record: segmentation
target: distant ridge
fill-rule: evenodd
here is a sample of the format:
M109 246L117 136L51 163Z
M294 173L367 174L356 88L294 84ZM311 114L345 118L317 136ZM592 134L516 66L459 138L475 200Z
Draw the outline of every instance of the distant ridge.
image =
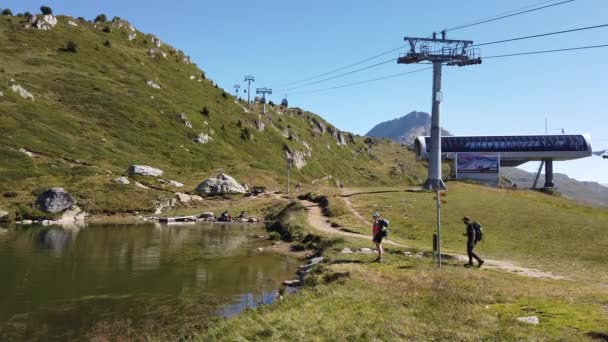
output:
M404 145L411 145L417 136L426 135L430 135L431 117L428 113L413 111L402 117L380 123L375 126L366 134L367 136L383 138L386 137L390 138ZM451 135L451 133L446 130L442 129L442 135Z

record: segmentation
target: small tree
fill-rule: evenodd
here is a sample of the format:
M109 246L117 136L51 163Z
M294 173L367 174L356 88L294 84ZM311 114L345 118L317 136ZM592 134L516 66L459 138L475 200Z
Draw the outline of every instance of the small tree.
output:
M210 115L210 113L207 107L205 105L201 111L201 114L207 117L211 116Z
M101 30L106 33L111 33L111 28L108 26L105 27Z
M41 6L40 9L41 13L45 15L52 15L53 13L52 9L50 7L46 6Z
M76 19L83 22L87 20L85 18L80 16L81 17L79 17Z
M270 100L268 103L271 107L274 107L275 106L274 102Z
M67 43L65 50L66 51L76 53L78 49L78 47L77 43L71 40L70 39Z
M24 17L28 17L28 19L31 15L31 13L26 11L25 13L24 11Z
M105 46L109 48L111 47L111 42L108 40L107 39L104 43L104 47Z
M107 18L105 14L100 14L95 18L94 22L99 23L97 22L101 22L103 23L107 21Z
M223 91L221 96L225 99L229 97L228 96L226 92L224 91Z
M2 15L7 16L12 16L13 14L11 10L7 8L1 11Z

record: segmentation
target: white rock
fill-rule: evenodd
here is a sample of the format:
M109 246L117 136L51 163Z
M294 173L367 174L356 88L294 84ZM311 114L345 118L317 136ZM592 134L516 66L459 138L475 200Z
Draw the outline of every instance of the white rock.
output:
M128 173L131 175L138 175L145 176L160 177L162 176L164 172L162 170L152 167L144 165L133 165L128 168Z
M0 222L5 222L9 221L9 212L1 210L0 211Z
M222 173L215 177L209 178L205 180L197 186L196 190L198 194L205 196L221 195L228 194L243 194L247 192L240 183L230 176L226 174Z
M159 48L162 47L163 43L161 40L155 37L151 38L153 39L153 44L154 42L155 46Z
M192 75L190 76L190 80L195 80L196 78L196 76Z
M29 24L34 25L37 21L37 16L35 15L30 15L28 19Z
M119 184L126 185L130 184L130 182L128 178L123 176L117 178L116 179L115 177L114 182Z
M159 89L160 91L161 87L158 84L151 80L146 81L147 85L155 89Z
M413 253L408 251L405 251L404 254L405 256L412 257L413 255Z
M137 34L136 33L132 33L128 35L128 40L131 41L135 40L137 36Z
M33 221L31 220L24 220L20 222L21 224L25 225L29 225L33 224Z
M187 116L183 113L181 113L180 116L181 119L185 125L186 126L189 128L192 128L192 125L190 121L189 121Z
M25 99L32 100L32 101L35 99L34 96L20 85L16 84L12 84L14 85L11 85L11 90L16 93L20 96Z
M349 248L345 248L339 253L347 254L351 254L354 252Z
M371 254L375 252L372 249L368 248L360 248L359 251L359 253L367 254Z
M184 56L182 59L183 63L187 64L191 64L191 60L189 56Z
M23 148L20 148L19 151L20 152L25 154L30 157L34 157L35 156L34 153L31 152Z
M4 95L4 94L1 90L0 92L0 97L3 97Z
M208 135L209 134L201 133L200 133L194 140L196 142L202 144L206 144L210 141L214 139Z
M78 206L74 205L66 211L64 213L59 221L64 223L71 222L81 222L85 220L88 215L87 213L80 208Z
M517 321L528 324L537 325L540 323L539 318L536 316L529 316L527 317L519 317L518 316Z
M203 201L203 198L201 196L195 195L190 195L192 201Z
M175 180L171 180L167 183L170 183L168 184L174 187L180 188L184 186L184 184L176 181Z
M133 32L137 31L136 30L135 27L131 24L129 24L129 29Z
M68 25L76 27L79 25L75 22L70 20L70 21L67 22Z
M134 183L136 187L144 189L150 189L150 188L138 182L136 182Z
M187 194L178 192L178 193L175 194L177 199L180 203L185 204L190 203L192 200L191 196Z
M42 17L42 20L52 28L53 27L57 25L57 19L54 15L50 14L47 14Z

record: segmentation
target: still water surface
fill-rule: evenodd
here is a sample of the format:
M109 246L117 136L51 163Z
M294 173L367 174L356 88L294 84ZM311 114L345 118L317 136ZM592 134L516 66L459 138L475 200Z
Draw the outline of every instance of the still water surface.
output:
M147 336L173 338L186 335L203 327L213 318L237 313L246 308L272 301L282 280L293 277L298 261L284 256L254 252L256 248L269 244L258 237L266 233L261 225L237 224L226 225L197 223L193 225L123 224L98 224L80 228L45 227L22 229L0 229L0 341L21 340L61 340L104 339L119 335L140 338Z

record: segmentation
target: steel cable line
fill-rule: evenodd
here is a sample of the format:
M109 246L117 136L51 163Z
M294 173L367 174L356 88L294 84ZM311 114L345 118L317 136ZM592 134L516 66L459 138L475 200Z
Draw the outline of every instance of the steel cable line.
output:
M576 0L566 0L560 2L539 7L526 10L513 13L492 18L486 19L468 24L454 27L449 29L445 29L445 32L453 31L465 28L482 24L511 17L518 15L532 12L552 7L572 2Z
M405 47L405 45L402 45L398 47L382 53L365 59L361 61L336 69L327 72L308 78L288 83L284 86L289 86L295 84L297 84L303 82L308 81L334 73L340 71L362 64L369 61L383 56L396 51Z
M432 69L432 67L426 67L428 68L419 69L407 72L390 75L372 79L351 83L325 88L313 90L298 92L289 94L292 95L305 94L331 90L362 84L373 82L405 75L419 72ZM560 52L578 50L590 49L608 47L608 44L603 44L601 45L597 45L577 47L546 50L527 52L515 53L482 57L485 59L500 58L516 56L527 55L540 54Z
M577 47L565 48L546 50L527 52L498 55L483 57L483 59L500 58L504 57L519 56L526 55L541 54L558 52L589 49L608 47L608 44L603 44L601 45L597 45Z
M277 90L278 92L291 90L296 89L323 82L341 77L361 71L365 70L382 65L392 62L396 62L398 60L395 58L391 58L393 59L388 60L355 70L327 78L322 79L317 81L294 87Z
M559 31L533 35L521 37L507 39L471 45L473 47L483 46L514 41L522 40L547 36L567 33L580 31L604 27L608 27L608 24L601 24L603 25L598 25L579 28Z
M450 29L446 29L446 32L481 24L492 21L506 18L543 9L575 1L576 0L566 0L558 3L546 5L544 6L523 11L525 9L549 3L557 0L548 0L509 11L498 14L498 17L495 16L468 24L455 27ZM382 53L348 65L311 77L292 82L285 84L285 87L312 80L325 76L353 67L394 52L406 47L406 45L402 45ZM372 67L381 65L389 61L357 70L330 78L325 80L328 80L344 76L356 72L368 69ZM295 87L282 89L281 91L285 90L298 89L298 88L322 82L322 81L310 83L306 85Z
M312 93L330 90L342 88L361 84L373 82L405 75L419 72L432 69L432 67L426 67L426 68L390 75L372 79L357 82L346 84L325 88L313 90L292 93L289 95L294 95Z

